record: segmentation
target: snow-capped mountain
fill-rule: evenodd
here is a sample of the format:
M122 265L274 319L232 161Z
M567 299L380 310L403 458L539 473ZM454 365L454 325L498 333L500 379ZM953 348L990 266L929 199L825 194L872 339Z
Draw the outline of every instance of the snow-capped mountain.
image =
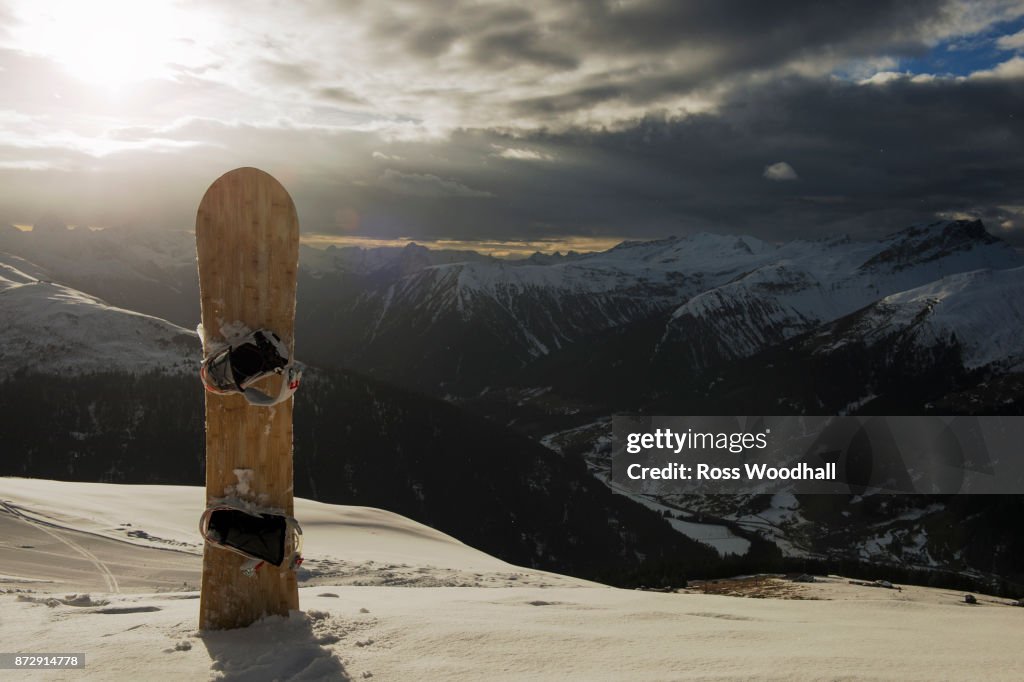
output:
M654 344L631 347L628 352L680 369L702 370L756 353L863 308L884 297L932 282L948 275L981 268L998 269L1020 266L1024 261L1011 247L990 235L978 221L951 221L910 228L879 241L855 241L845 237L775 246L753 238L705 234L647 242L626 242L608 251L559 260L483 261L430 265L388 281L369 283L344 315L348 330L337 334L344 341L336 347L353 363L397 380L432 388L460 386L470 389L507 381L509 375L545 356L575 352L575 344L664 318L662 334Z
M755 238L703 234L648 242L625 242L605 252L560 258L534 258L523 261L462 262L427 267L382 286L368 288L352 307L351 317L362 334L346 338L354 362L428 386L465 383L481 386L493 378L498 381L537 359L612 329L622 328L663 315L684 300L708 288L723 283L771 257L774 247Z
M750 237L702 234L644 242L625 242L605 252L507 261L467 251L432 250L419 246L368 248L301 248L297 330L301 358L313 364L346 366L440 394L469 393L515 381L523 369L552 356L563 366L594 352L592 344L613 334L617 340L613 354L655 364L672 373L702 371L752 355L819 328L885 298L961 272L1018 267L1024 263L1019 254L974 221L947 221L910 228L875 242L840 237L775 245ZM13 229L0 233L0 247L42 266L52 279L122 307L166 318L188 328L199 318L192 237L188 232L164 233L51 229L26 234Z
M815 354L830 354L851 343L858 343L870 348L882 343L925 351L940 346L955 348L960 354L962 365L967 369L998 365L1008 368L1020 363L1024 357L1024 266L1005 270L978 270L951 275L919 287L887 296L850 317L848 321L828 326L807 341L816 346Z
M1024 263L1019 254L1003 242L989 235L979 221L954 221L910 228L877 242L856 242L845 239L789 243L776 250L769 262L721 286L711 288L689 299L673 312L658 346L658 354L699 370L753 354L853 312L883 298L954 274L983 268L994 269L1013 268Z
M0 377L22 369L50 373L128 372L137 373L150 371L193 372L198 369L199 347L196 333L174 325L162 319L112 306L95 297L51 281L47 272L25 260L0 253L0 359Z
M467 323L479 319L498 338L510 343L524 359L541 355L596 332L648 317L765 257L772 247L754 238L702 234L692 237L651 242L626 242L606 252L585 255L563 262L512 261L465 262L427 267L367 297L362 304L375 308L376 322L369 332L371 340L413 317L412 329L424 330L447 319Z
M51 280L97 297L113 305L166 319L186 328L192 328L199 320L199 300L194 235L184 231L148 230L122 227L93 230L86 228L69 229L57 224L38 226L29 233L10 227L0 230L0 251L19 256L43 269Z

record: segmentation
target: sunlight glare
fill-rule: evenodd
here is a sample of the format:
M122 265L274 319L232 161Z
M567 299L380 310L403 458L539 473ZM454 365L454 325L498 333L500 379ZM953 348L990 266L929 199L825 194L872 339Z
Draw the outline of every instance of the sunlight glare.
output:
M113 90L144 80L168 77L168 64L193 65L197 59L195 44L189 37L188 15L168 1L96 0L86 2L68 0L61 2L26 2L19 7L17 13L19 24L13 32L20 49L52 59L70 74L83 82Z

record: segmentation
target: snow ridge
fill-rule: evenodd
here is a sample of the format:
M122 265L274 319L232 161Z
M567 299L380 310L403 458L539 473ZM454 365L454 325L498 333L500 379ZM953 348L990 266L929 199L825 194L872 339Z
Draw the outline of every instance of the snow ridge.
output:
M65 372L127 371L137 373L152 371L192 372L198 371L199 351L197 334L158 318L112 306L97 298L49 280L45 271L21 259L0 253L0 318L6 322L0 329L0 374L9 374L23 367L52 373Z
M853 312L887 296L921 286L956 273L975 270L1014 268L1024 262L1010 246L988 235L978 221L954 221L910 228L878 242L855 242L844 240L817 242L792 242L779 248L771 262L755 268L733 280L692 297L673 312L658 347L658 353L678 353L698 369L752 354Z
M823 333L820 340L826 344L816 352L828 352L853 341L859 341L870 347L897 334L919 348L930 348L939 345L959 345L963 367L971 369L999 363L1008 367L1024 360L1024 337L1020 334L1024 327L1024 267L1003 270L983 269L951 275L915 288L887 296L865 310L853 326L837 339L830 339L830 333Z

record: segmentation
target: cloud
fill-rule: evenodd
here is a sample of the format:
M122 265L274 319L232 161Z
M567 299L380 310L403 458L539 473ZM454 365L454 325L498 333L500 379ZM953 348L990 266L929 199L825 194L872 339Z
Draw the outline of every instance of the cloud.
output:
M388 168L378 179L377 184L382 187L396 194L417 197L493 197L492 193L474 189L452 180L444 179L432 174L404 173Z
M1002 79L1017 80L1024 79L1024 57L1016 56L1006 61L1001 63L990 69L982 70L977 71L971 74L971 78L988 79Z
M1016 33L1002 36L996 40L997 47L1003 50L1019 50L1024 49L1024 30L1023 30Z
M163 100L194 115L225 116L225 107L250 124L279 116L318 122L328 118L349 126L392 125L426 133L463 127L566 128L580 125L595 129L624 125L655 112L676 115L708 109L753 79L799 76L825 76L859 63L893 63L900 57L922 55L939 41L977 33L1014 15L1016 4L1010 0L980 3L957 0L882 0L870 3L827 3L811 0L749 4L741 11L715 0L655 0L615 3L548 0L516 5L458 0L400 3L329 2L293 3L252 0L245 22L238 22L236 2L216 1L175 5L166 31L158 32L175 51L174 58L153 73L171 92L186 83L199 94L170 92ZM60 45L34 45L7 40L8 47L47 58L67 58ZM30 0L13 0L20 13L39 18ZM85 27L70 27L72 36L88 31Z
M793 168L788 163L782 161L764 167L763 177L769 180L776 181L793 181L799 179L797 174Z
M910 77L910 74L905 72L885 71L879 71L867 78L859 80L858 83L862 85L883 85L890 82Z
M505 148L497 147L499 151L495 154L502 158L524 161L551 161L555 159L552 155L534 149L530 149L510 147Z
M319 87L316 91L320 97L332 103L347 105L361 105L366 104L365 100L343 87L333 86L326 86L324 87Z
M542 240L557 236L650 238L701 230L746 232L771 241L840 231L872 234L900 228L940 212L973 212L992 226L1020 219L997 207L1019 205L1019 187L1024 185L1024 135L1008 113L1024 110L1024 93L1016 81L997 79L896 79L882 87L865 87L849 81L812 78L789 78L753 83L730 92L714 111L686 116L653 115L613 129L573 128L561 131L458 130L440 139L383 140L382 132L278 119L255 125L240 121L188 116L160 126L137 125L106 129L102 138L121 146L119 152L98 156L52 146L27 149L0 144L0 192L1 221L31 223L42 206L68 207L68 223L191 226L196 199L223 170L242 165L261 166L283 181L300 207L304 231L388 238L483 240ZM800 170L799 193L779 192L780 186L749 170L780 161ZM47 130L45 122L20 114L0 119L0 125L28 137ZM64 168L59 175L42 170L18 170L20 159ZM338 206L360 219L338 221ZM149 140L168 140L160 150L144 146ZM1012 230L1006 236L1024 242L1024 230ZM533 151L558 162L530 158ZM62 140L80 149L81 140Z
M194 220L194 204L213 178L233 166L257 165L280 177L301 207L303 230L378 238L537 241L553 238L655 237L703 229L748 232L773 240L843 230L861 233L894 229L941 212L970 212L998 224L1020 220L997 207L1017 204L1024 181L1024 136L1013 114L1024 110L1019 56L965 78L903 73L907 58L925 58L942 44L974 40L993 48L996 23L1012 18L1019 1L885 0L868 3L781 2L749 4L741 11L715 0L669 1L488 3L465 0L391 3L253 0L243 23L233 1L174 4L196 16L182 24L195 30L174 43L183 51L151 77L113 95L78 81L57 57L12 35L0 36L0 87L7 112L0 117L0 221L31 223L42 206L61 205L74 223L128 222L188 228ZM764 181L794 179L801 168L800 182L786 186ZM36 5L28 0L12 0L4 8Z
M471 50L474 59L480 64L500 69L511 68L521 64L530 64L557 71L573 70L579 66L579 59L569 52L560 50L552 46L542 35L540 31L532 28L522 28L514 30L501 30L487 33L474 41Z

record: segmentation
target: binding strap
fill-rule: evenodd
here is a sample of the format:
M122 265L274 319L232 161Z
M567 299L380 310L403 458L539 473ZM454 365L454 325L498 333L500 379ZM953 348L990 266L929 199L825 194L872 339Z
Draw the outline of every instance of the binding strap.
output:
M248 334L244 339L205 358L201 366L200 375L206 389L217 394L241 393L251 405L268 407L284 402L294 394L301 380L301 371L295 367L287 347L274 332L261 329ZM271 395L255 387L256 384L273 375L283 375L278 393Z
M293 395L299 386L302 372L289 363L281 371L284 376L277 395L273 397L251 386L247 386L242 390L242 394L250 404L258 406L272 406L285 401Z
M248 576L252 576L265 563L294 570L300 566L303 560L301 553L302 545L302 530L297 520L293 517L274 512L256 510L224 501L209 505L200 518L199 531L206 542L216 547L230 551L246 558L240 570ZM234 513L227 523L216 523L211 529L211 520L217 511ZM270 537L261 537L258 527L274 525L278 528L269 530ZM291 543L291 552L285 552L289 539Z

